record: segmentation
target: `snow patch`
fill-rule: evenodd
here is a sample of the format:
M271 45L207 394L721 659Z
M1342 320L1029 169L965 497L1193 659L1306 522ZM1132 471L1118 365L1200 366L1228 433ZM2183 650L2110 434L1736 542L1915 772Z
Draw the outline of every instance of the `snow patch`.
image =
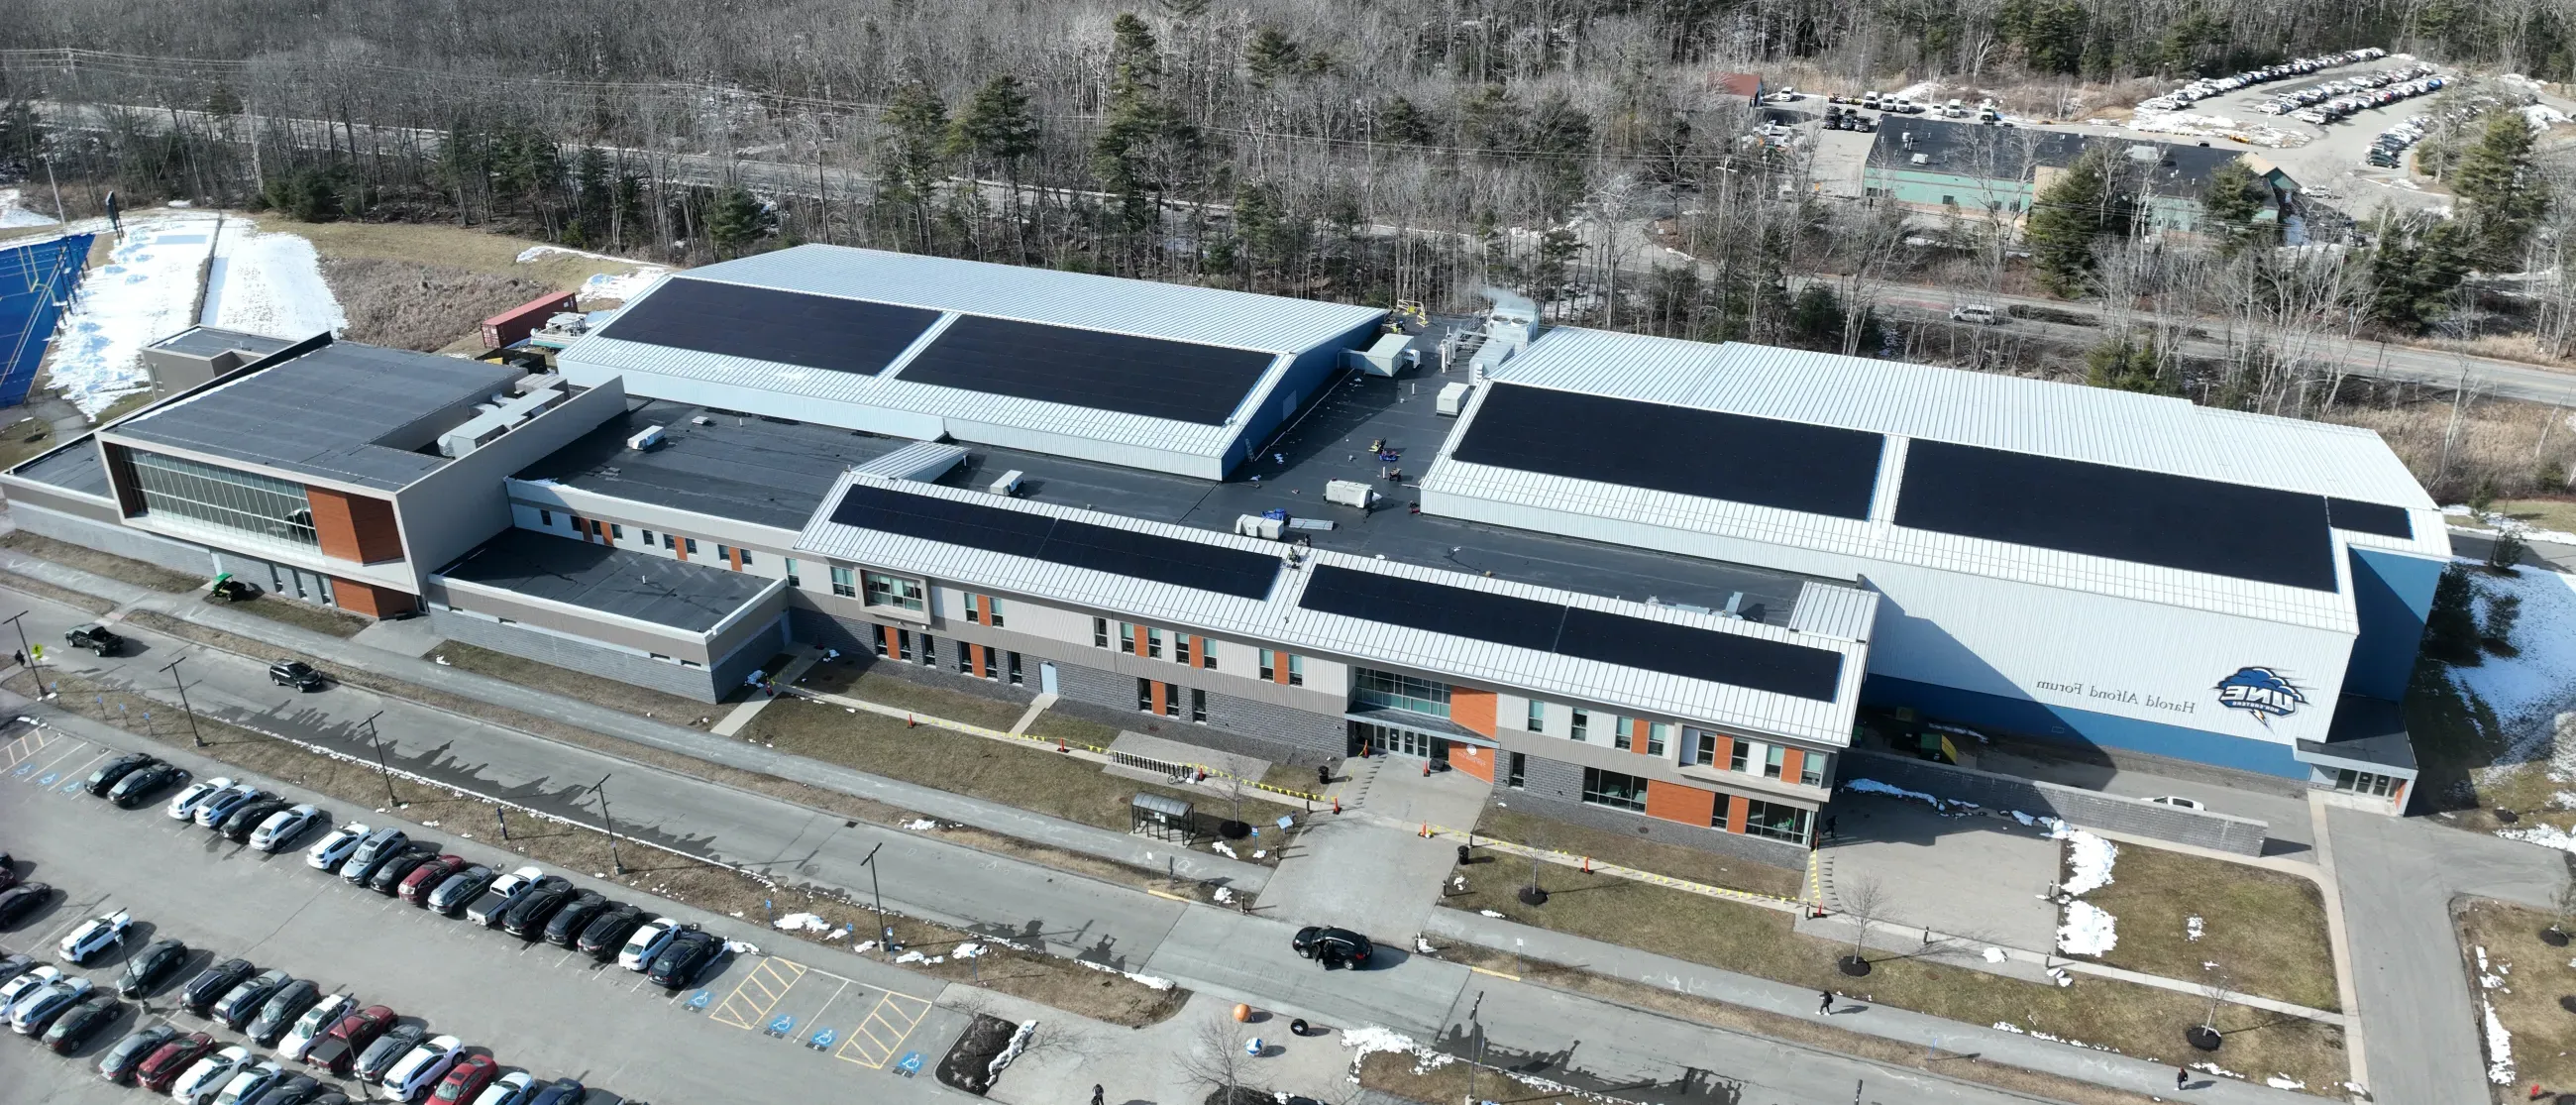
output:
M790 932L825 932L831 930L832 925L816 914L801 912L780 917L772 923L775 929Z
M968 942L959 945L950 952L950 957L956 959L968 959L977 958L988 954L989 949L980 943Z
M1212 896L1215 902L1222 904L1231 903L1234 899L1234 895L1230 888L1219 886L1214 889Z
M261 232L252 220L226 220L215 242L214 258L209 270L201 324L296 340L327 331L336 333L346 327L348 319L321 274L318 255L310 241L296 234Z
M2069 830L2062 835L2068 844L2068 864L2071 870L2062 890L2071 895L2081 895L2111 884L2114 880L2111 872L2118 853L2116 845L2098 835L2080 830Z
M1986 962L1998 964L2005 963L2009 958L2008 954L2004 949L1997 947L1986 947L1981 954Z
M2196 942L2202 939L2205 933L2205 923L2203 918L2196 915L2186 917L2186 940L2190 942Z
M2511 1037L2497 1016L2491 1001L2482 1000L2484 1030L2489 1060L2487 1071L2489 1082L2498 1085L2512 1085L2516 1080L2516 1071L2511 1052Z
M56 225L58 220L29 209L25 205L19 188L0 189L0 228L13 228Z
M599 273L587 278L577 292L581 300L605 300L630 301L641 296L672 270L663 266L635 263L625 258L549 245L538 245L524 250L515 258L518 264L532 264L551 256L566 256L631 264L637 267L622 273Z
M728 952L738 955L755 955L760 954L760 950L757 946L746 941L728 940L725 945Z
M180 212L127 218L122 241L112 249L108 263L91 268L70 305L60 318L50 369L50 386L68 398L83 414L93 417L122 397L149 386L149 376L139 360L143 347L191 326L199 289L197 276L217 221L211 214Z
M2304 1083L2290 1078L2284 1075L2268 1076L2263 1082L2270 1088L2281 1090L2302 1090L2306 1088Z
M2065 906L2064 919L2057 931L2058 950L2067 954L2099 957L2116 946L2116 920L2114 916L2088 902L2072 901Z
M1230 858L1240 858L1237 852L1221 840L1212 842L1211 849Z
M2209 1073L2242 1080L2247 1077L2239 1073L2220 1067L2213 1062L2202 1062L2189 1064L2190 1069L2200 1070Z
M914 831L929 831L938 828L938 824L934 819L922 818L904 824L902 828Z
M1479 913L1484 916L1496 919L1506 919L1505 913L1490 909L1480 909Z
M2537 755L2533 742L2548 735L2544 722L2571 704L2571 688L2576 688L2576 576L2524 566L2515 576L2500 577L2472 571L2471 578L2481 624L2493 598L2510 595L2520 598L2520 614L2512 637L2518 656L2489 655L2480 666L2448 668L2448 678L2494 713L2499 726L2527 759Z
M996 1078L1026 1049L1038 1024L1034 1019L1019 1024L1004 1049L992 1059L988 1068L988 1080Z
M1158 991L1173 989L1174 984L1170 979L1133 972L1122 971L1114 967L1088 960L1075 959L1074 962L1088 968L1106 973L1118 974L1132 981Z

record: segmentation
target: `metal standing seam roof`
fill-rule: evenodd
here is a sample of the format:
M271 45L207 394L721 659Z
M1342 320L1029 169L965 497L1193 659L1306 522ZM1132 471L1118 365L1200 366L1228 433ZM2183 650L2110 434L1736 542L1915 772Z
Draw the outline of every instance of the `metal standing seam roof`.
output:
M1838 604L1818 617L1851 636L1821 634L1385 560L1314 550L1282 574L1266 598L1249 598L1177 586L962 545L840 524L831 517L845 490L856 485L982 505L1226 548L1285 557L1291 547L1276 542L1039 503L1003 499L981 492L852 474L845 477L797 543L800 551L878 568L1122 612L1135 620L1173 624L1367 660L1371 658L1579 700L1605 701L1648 712L1837 744L1847 742L1865 665L1866 639L1875 611L1873 595ZM1302 608L1300 600L1316 566L1348 569L1829 651L1842 657L1833 700L1822 701Z
M779 582L770 578L512 527L436 574L443 579L506 591L696 633L705 633Z
M793 394L983 424L1168 451L1219 456L1234 444L1244 414L1265 404L1292 357L1385 317L1381 309L1077 273L823 245L807 245L696 269L674 276L625 309L632 311L675 282L713 282L940 311L944 317L885 368L873 373L814 368L749 357L623 340L615 321L572 344L562 355L568 364L671 376L724 386ZM1213 425L903 380L903 369L963 315L1274 354L1272 364L1251 383L1227 423Z
M208 326L195 326L150 344L147 349L168 351L188 355L209 357L238 350L257 357L263 357L295 344L294 340L266 336Z

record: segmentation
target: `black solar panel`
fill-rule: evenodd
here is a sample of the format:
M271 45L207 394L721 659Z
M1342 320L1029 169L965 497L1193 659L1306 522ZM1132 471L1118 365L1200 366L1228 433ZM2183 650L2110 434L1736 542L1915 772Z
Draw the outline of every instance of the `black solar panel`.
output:
M826 370L874 375L883 370L939 318L938 311L675 277L621 313L600 332L617 339L714 354L739 356Z
M837 523L1246 598L1266 598L1282 565L1278 558L1267 554L1141 533L1026 512L854 484L831 517Z
M1834 701L1844 657L1832 651L1339 567L1318 565L1299 600L1300 608L1820 701Z
M2350 531L2410 540L2414 537L2410 516L2404 508L2330 497L2326 500L2328 513L2333 527Z
M2324 497L1919 439L1910 446L1895 521L1901 526L2323 591L2337 589Z
M1467 462L1859 520L1867 518L1884 444L1880 434L1534 387L1495 384L1453 457Z
M1270 353L968 315L960 317L902 370L902 380L1208 425L1223 424L1276 358Z

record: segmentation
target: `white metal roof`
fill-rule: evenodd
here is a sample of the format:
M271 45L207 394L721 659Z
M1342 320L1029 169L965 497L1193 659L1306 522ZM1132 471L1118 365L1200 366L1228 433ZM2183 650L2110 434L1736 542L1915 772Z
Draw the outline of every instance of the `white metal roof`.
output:
M1285 556L1290 547L1266 540L852 472L833 489L797 542L799 551L892 571L1120 612L1130 617L1353 658L1422 669L1580 701L1599 701L1650 713L1839 745L1849 740L1877 597L1869 592L1808 583L1791 625L1817 624L1819 631L1735 620L1720 616L1322 550L1308 550L1302 565L1331 565L1830 650L1845 657L1834 702L1825 702L1304 609L1298 603L1310 574L1303 567L1284 571L1269 597L1247 599L837 523L830 516L853 483L1102 525L1164 537Z

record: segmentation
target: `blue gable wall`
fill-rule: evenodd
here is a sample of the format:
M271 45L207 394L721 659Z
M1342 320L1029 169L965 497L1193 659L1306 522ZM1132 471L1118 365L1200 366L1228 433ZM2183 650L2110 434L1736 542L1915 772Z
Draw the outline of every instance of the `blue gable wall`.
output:
M1909 706L1929 718L2081 745L2107 746L2264 774L2304 780L2310 777L2310 767L2297 761L2289 744L2262 741L1878 675L1870 675L1864 682L1861 699L1868 705L1886 707Z
M2394 702L2402 700L2411 677L2435 586L2446 565L2443 561L2373 549L2352 548L2350 557L2359 631L2342 688L2345 692Z

